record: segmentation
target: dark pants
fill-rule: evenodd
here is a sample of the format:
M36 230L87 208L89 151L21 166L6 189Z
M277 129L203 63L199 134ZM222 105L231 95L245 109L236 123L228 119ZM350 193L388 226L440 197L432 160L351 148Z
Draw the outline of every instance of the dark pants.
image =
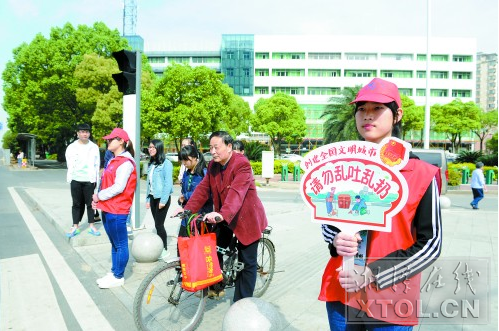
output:
M154 199L152 195L149 196L150 207L155 224L155 226L158 236L162 239L163 243L165 249L167 249L167 235L164 224L166 217L171 201L171 197L169 197L167 202L165 206L161 209L159 209L160 198Z
M72 199L72 216L73 224L79 224L82 219L85 209L85 204L86 206L87 216L89 224L94 223L94 212L91 205L92 201L92 196L94 192L95 184L90 182L81 182L72 180L70 184L71 193Z
M244 264L244 269L239 274L235 284L235 289L233 301L235 302L246 297L252 297L256 282L257 270L257 258L258 240L248 245L244 245L239 242L237 243L238 253L238 260ZM217 226L217 245L223 248L228 247L233 236L233 231L222 223ZM218 253L221 269L223 265L223 256Z
M479 201L481 201L484 197L484 192L483 188L477 189L479 188L472 188L473 196L474 200L470 203L477 208L478 206Z

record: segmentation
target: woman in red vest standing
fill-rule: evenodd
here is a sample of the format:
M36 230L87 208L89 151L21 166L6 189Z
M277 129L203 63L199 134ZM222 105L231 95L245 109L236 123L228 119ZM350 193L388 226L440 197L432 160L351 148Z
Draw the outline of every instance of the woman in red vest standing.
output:
M325 301L331 330L352 330L393 331L412 330L413 326L418 324L417 307L419 301L421 273L437 259L441 250L442 234L438 184L439 168L419 160L412 153L407 164L400 172L406 180L410 193L405 207L392 220L392 232L368 231L364 239L358 233L354 236L341 232L335 226L323 225L324 238L329 245L331 257L324 272L319 300ZM403 113L400 95L396 84L376 78L360 90L352 104L355 105L354 115L358 132L368 142L379 143L385 138L399 135ZM360 240L366 240L367 251L365 265L355 265L353 270L342 270L342 256L356 256ZM412 306L405 311L397 311L397 302Z
M128 239L126 221L131 208L137 181L136 165L133 158L134 154L133 145L126 131L120 128L116 128L108 135L102 138L108 141L108 149L115 155L109 162L102 175L100 189L98 193L93 195L93 209L102 209L102 218L103 224L112 246L111 251L112 263L111 272L96 281L100 288L110 288L124 285L124 272L129 258Z

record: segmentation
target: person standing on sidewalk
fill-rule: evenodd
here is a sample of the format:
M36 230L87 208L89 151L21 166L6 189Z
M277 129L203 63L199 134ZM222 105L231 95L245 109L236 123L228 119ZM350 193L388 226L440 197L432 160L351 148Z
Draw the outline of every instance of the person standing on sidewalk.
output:
M171 195L173 192L173 167L172 162L165 158L163 141L158 139L153 139L149 144L148 149L150 158L147 175L146 186L146 209L150 209L153 217L157 234L162 240L164 249L161 254L160 259L168 257L169 253L167 249L167 233L165 227L165 221L167 213L171 203Z
M482 169L484 165L482 162L476 162L476 169L472 172L471 183L471 187L473 195L473 200L470 204L473 209L479 209L478 204L484 197L484 191L486 191L485 180L484 174Z
M441 252L442 232L438 180L440 169L420 160L412 153L407 164L400 172L405 179L410 192L405 207L392 218L391 232L368 231L363 239L360 233L353 235L340 231L335 226L323 225L323 233L331 255L323 275L319 300L326 302L326 309L331 330L398 330L411 330L418 322L417 304L420 294L421 273L437 259ZM358 132L368 142L379 143L386 138L399 135L403 113L401 100L398 87L394 84L376 77L359 91L354 101L354 116ZM362 265L354 265L353 270L342 270L343 256L353 257L357 255L360 241L366 244L366 259ZM402 314L391 304L380 304L393 301L406 303L411 308L409 312Z
M115 155L109 162L103 173L99 192L93 195L92 200L92 208L102 210L102 221L111 244L111 259L112 263L111 272L96 281L100 288L110 288L124 285L124 273L129 257L128 238L126 225L126 221L133 201L137 180L137 176L136 165L134 159L134 149L132 144L126 131L120 128L116 128L108 135L102 138L108 141L108 149Z
M197 149L196 143L195 142L193 138L189 137L182 139L181 144L181 149L186 146L190 145L195 147ZM184 164L181 162L178 178L180 185L182 185L182 182L183 176L186 170L187 170Z
M100 155L98 146L90 140L90 126L86 123L77 125L77 135L78 139L69 145L66 150L65 154L68 171L67 172L67 181L70 185L72 200L72 221L73 225L66 234L69 238L76 236L80 233L79 224L83 216L86 207L87 217L89 225L89 233L95 236L101 235L94 224L94 211L92 208L92 196L94 192L99 175L100 161Z
M24 158L24 152L21 150L19 150L19 152L17 156L17 164L18 168L21 168L22 166L22 162Z

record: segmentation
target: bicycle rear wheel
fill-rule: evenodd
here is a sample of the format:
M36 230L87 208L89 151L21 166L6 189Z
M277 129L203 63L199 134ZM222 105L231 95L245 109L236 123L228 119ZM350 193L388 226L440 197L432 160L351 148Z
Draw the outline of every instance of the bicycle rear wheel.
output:
M162 330L183 331L194 330L202 319L204 309L206 302L206 297L203 290L194 293L183 290L181 286L181 274L179 261L175 261L168 263L162 263L150 272L142 282L139 287L135 296L133 306L133 313L136 326L140 330Z
M273 277L275 270L275 249L273 243L269 239L265 238L259 239L257 255L257 276L255 288L253 294L254 297L261 297L265 292L268 288Z

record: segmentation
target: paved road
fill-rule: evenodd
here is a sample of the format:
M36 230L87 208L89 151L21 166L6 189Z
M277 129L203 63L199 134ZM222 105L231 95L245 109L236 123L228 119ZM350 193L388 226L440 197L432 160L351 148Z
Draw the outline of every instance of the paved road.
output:
M124 287L101 291L95 284L95 279L106 273L110 267L109 244L105 235L98 238L83 233L75 240L69 241L62 235L70 225L70 195L63 168L32 171L10 171L0 166L1 197L0 216L2 227L0 234L0 329L49 330L133 330L131 314L134 294L147 269L131 260L125 273L126 283ZM309 222L310 213L294 190L263 186L259 191L274 230L271 237L276 247L278 272L263 299L273 304L284 317L287 331L300 330L328 330L328 325L323 303L317 300L322 273L328 254L317 225ZM492 312L497 312L497 195L487 195L478 211L471 210L467 204L469 193L451 193L447 195L452 201L451 209L443 210L444 230L443 257L490 257L491 283L489 291ZM211 301L199 330L219 331L230 300ZM490 323L479 326L463 326L465 322L447 327L423 324L415 329L426 330L474 330L497 330L497 314L492 314ZM170 245L174 248L178 222L167 222ZM143 211L145 231L152 231L153 225L151 215Z

